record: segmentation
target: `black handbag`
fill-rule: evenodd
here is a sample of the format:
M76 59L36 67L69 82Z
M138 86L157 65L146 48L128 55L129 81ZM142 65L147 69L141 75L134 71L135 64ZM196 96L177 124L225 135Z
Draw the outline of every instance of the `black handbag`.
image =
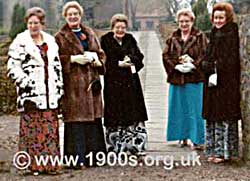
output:
M90 84L88 88L88 90L89 92L91 88L92 93L94 96L99 94L102 88L101 82L99 78L95 79L90 83Z

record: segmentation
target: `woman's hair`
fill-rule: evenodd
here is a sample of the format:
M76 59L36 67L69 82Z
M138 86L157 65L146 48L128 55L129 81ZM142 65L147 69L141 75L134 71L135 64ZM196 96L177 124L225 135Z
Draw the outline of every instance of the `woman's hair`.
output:
M211 21L213 22L214 16L214 12L217 11L225 11L226 15L226 21L227 23L230 22L236 21L235 20L233 6L229 3L225 2L219 2L221 3L216 3L213 7L213 9L211 17Z
M125 26L128 26L128 19L126 15L122 14L116 14L114 15L113 15L110 22L111 24L111 29L113 29L116 23L119 22L123 22L127 25Z
M192 10L185 8L178 10L176 14L176 21L178 22L181 15L190 17L193 22L195 20L195 16L193 12L192 11Z
M82 15L83 17L84 11L81 5L76 1L70 1L68 2L63 6L62 15L64 17L66 17L68 9L70 8L74 8L78 10L81 17Z
M42 8L38 7L31 7L33 8L29 8L26 12L25 17L24 16L25 23L27 23L29 18L32 16L34 16L38 17L38 20L39 18L41 24L44 25L45 23L45 12Z

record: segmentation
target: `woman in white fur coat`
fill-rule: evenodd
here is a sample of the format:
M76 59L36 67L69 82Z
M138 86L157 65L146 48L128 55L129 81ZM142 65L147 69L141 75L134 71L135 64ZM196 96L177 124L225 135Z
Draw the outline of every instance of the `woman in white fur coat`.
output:
M43 172L50 173L57 173L61 168L57 165L53 166L50 162L45 166L40 166L36 164L34 156L60 156L59 145L58 120L58 112L59 102L63 94L63 85L61 65L58 54L58 47L55 41L54 37L42 31L45 18L44 10L38 7L34 7L27 10L25 18L25 22L27 23L27 30L17 35L16 37L10 46L8 55L9 55L7 69L8 67L8 75L15 83L17 90L17 108L21 115L19 135L19 151L25 151L30 155L31 163L27 169L35 173ZM28 160L19 160L20 164Z

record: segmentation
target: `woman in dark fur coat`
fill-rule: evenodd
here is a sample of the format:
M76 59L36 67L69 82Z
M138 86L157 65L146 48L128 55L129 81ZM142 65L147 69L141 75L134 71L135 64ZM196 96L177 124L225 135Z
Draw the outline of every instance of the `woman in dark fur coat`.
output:
M108 151L123 152L127 152L130 154L134 154L142 152L145 148L145 146L147 135L144 123L148 118L147 117L146 109L140 81L138 73L143 67L142 61L144 56L140 51L134 38L131 34L126 33L126 29L128 24L128 20L126 16L122 14L115 14L111 20L111 25L112 31L101 37L101 46L107 56L106 63L106 73L104 76L104 124L106 128L106 140L108 148Z
M206 131L206 153L208 160L217 164L233 157L238 157L238 120L241 119L240 102L240 67L239 44L238 26L233 20L233 7L228 3L218 3L213 7L212 18L213 28L212 28L207 57L203 64L203 68L207 76L207 82L204 91L203 117L207 120ZM215 68L216 66L217 78L217 85L212 87L208 86L211 82L211 75L215 73Z

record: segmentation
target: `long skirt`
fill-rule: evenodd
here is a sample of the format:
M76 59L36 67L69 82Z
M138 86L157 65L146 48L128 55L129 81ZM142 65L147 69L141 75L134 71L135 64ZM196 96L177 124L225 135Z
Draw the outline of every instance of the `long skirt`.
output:
M58 119L56 110L49 110L45 111L37 110L28 111L21 114L20 126L19 135L19 151L24 151L28 153L31 159L31 163L29 167L28 167L30 171L37 172L46 172L44 173L59 171L61 167L57 164L53 166L50 161L45 165L38 165L35 160L36 155L38 159L40 155L46 156L50 156L54 157L55 156L60 157L59 142Z
M235 158L239 156L238 148L239 144L238 122L234 120L232 121L221 121L217 122L211 121L207 121L206 128L206 150L205 152L206 156L211 156L220 157L225 159L229 159L233 157L235 157Z
M114 152L116 153L125 152L130 155L131 154L135 155L138 154L142 153L146 148L147 138L147 134L144 122L141 122L137 123L133 124L135 125L128 126L108 127L107 126L106 133L106 137L107 147L109 152Z
M168 103L168 113L167 136L167 141L174 141L178 140L191 139L192 143L200 145L200 144L204 144L205 140L205 126L204 121L202 117L202 111L203 89L203 83L187 83L183 85L174 85L170 84L169 88Z
M96 159L95 161L96 156L95 156L98 152L102 152L106 155L106 147L104 138L104 134L102 124L102 122L100 118L99 118L92 122L65 122L64 133L64 155L69 157L70 156L74 156L74 157L78 156L77 166L96 166ZM87 156L89 154L93 154L93 160L90 161L91 157ZM89 164L93 161L93 165Z

